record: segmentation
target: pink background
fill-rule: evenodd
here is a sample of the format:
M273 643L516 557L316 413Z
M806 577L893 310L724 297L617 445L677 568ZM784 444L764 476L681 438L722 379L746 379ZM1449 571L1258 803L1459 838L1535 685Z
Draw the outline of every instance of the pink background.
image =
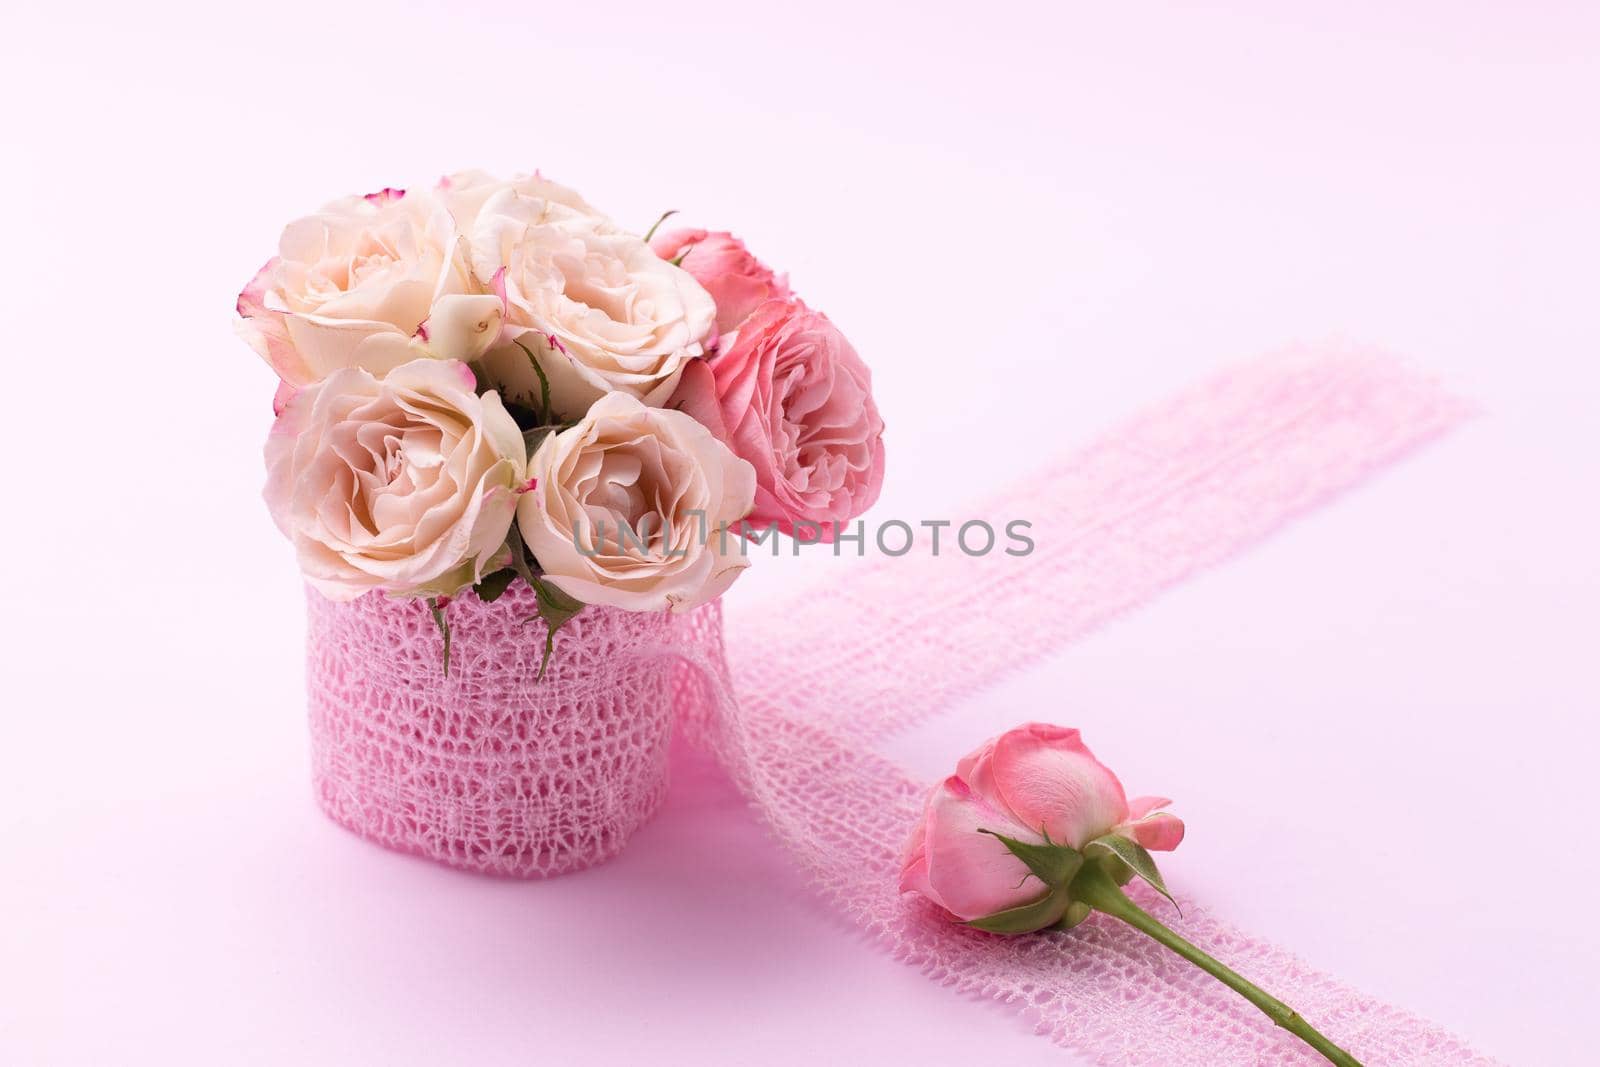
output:
M7 608L0 618L7 698L0 761L0 1062L813 1062L818 1054L948 1064L1059 1056L1007 1013L952 995L871 949L812 899L721 778L687 758L665 812L610 866L540 885L472 878L363 845L321 818L310 803L301 681L301 601L293 561L257 498L271 376L228 331L233 294L272 249L281 223L337 194L424 181L455 166L541 167L641 230L664 208L739 232L843 326L872 364L890 430L891 481L874 518L932 519L1224 362L1293 340L1345 336L1390 347L1446 374L1488 414L1352 497L893 746L931 778L984 735L1028 717L1077 725L1132 789L1173 795L1191 836L1165 866L1171 882L1247 928L1518 1063L1585 1063L1600 939L1588 907L1600 872L1593 819L1600 460L1593 436L1600 372L1595 283L1600 231L1600 17L1582 6L1332 5L1289 13L1269 3L1113 12L1100 5L487 5L468 15L436 5L289 3L247 11L227 5L32 5L0 41L10 163L3 174ZM805 558L758 564L733 593L750 604L842 569Z

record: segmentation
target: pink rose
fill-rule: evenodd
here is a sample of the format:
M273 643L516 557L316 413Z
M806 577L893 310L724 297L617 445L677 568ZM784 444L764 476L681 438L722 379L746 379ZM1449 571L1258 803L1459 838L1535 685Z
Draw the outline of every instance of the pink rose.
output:
M995 833L1029 845L1066 846L1081 853L1093 842L1115 834L1148 849L1171 851L1181 842L1185 830L1180 818L1157 810L1171 802L1163 798L1141 797L1129 802L1117 777L1090 753L1077 730L1036 723L1014 729L987 742L960 762L956 772L933 790L903 857L901 889L920 893L961 920L980 919L1037 902L1051 890ZM1057 921L1069 902L1063 896L1060 913L1049 921Z
M1309 1024L1299 1013L1165 926L1126 895L1120 887L1136 876L1171 899L1148 849L1172 850L1184 839L1184 825L1176 816L1156 811L1170 802L1149 796L1128 801L1116 776L1087 750L1077 730L1036 723L1023 726L990 740L960 762L956 772L931 792L922 819L909 840L902 862L901 890L918 892L972 928L1011 935L1074 927L1096 911L1130 925L1227 986L1338 1067L1360 1067L1358 1061Z
M791 294L785 277L777 275L752 255L741 241L730 233L691 229L681 229L655 236L650 246L658 256L669 261L681 259L678 264L694 277L713 299L717 308L716 327L720 334L735 330L761 303L769 299L787 299Z
M828 318L797 301L769 300L755 310L713 359L692 361L685 369L677 392L668 405L689 413L756 469L757 489L749 523L759 529L768 523L793 536L797 522L807 524L825 541L832 540L838 525L864 512L880 495L884 466L883 423L872 397L869 371L852 346Z

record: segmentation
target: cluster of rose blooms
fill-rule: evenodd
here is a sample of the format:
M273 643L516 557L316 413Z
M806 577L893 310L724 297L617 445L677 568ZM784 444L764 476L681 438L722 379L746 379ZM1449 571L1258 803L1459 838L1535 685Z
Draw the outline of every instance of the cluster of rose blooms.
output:
M536 175L505 181L472 171L447 177L426 192L393 190L339 200L285 228L278 252L239 295L240 333L281 378L268 444L266 501L277 524L293 543L307 581L330 598L350 599L372 590L442 602L472 586L489 599L521 574L550 602L686 611L722 593L749 563L737 540L706 533L742 522L795 535L798 526L823 540L875 502L883 476L882 425L864 363L830 320L801 301L733 235L695 230L629 233L569 189Z

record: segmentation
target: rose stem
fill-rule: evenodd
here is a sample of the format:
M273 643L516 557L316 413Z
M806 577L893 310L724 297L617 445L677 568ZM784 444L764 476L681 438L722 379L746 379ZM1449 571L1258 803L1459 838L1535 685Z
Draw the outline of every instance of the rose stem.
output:
M1275 1024L1295 1035L1331 1062L1342 1067L1361 1067L1359 1061L1327 1039L1291 1008L1172 931L1133 902L1098 865L1087 865L1072 886L1073 895L1085 903L1132 926L1228 986L1272 1019Z

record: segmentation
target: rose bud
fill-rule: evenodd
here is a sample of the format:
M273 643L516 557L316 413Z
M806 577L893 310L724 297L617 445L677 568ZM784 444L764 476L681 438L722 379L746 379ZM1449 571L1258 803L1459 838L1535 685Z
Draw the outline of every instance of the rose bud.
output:
M1119 888L1137 875L1171 900L1148 849L1171 851L1184 839L1184 825L1177 817L1157 810L1170 802L1149 796L1128 801L1118 778L1085 748L1078 730L1034 723L1014 729L986 742L958 764L957 772L935 787L904 851L900 889L919 893L968 926L999 934L1024 934L1049 928L1068 929L1098 910L1125 922L1228 986L1285 1029L1340 1067L1360 1067L1359 1063L1289 1007L1166 927L1132 900Z
M711 296L717 308L716 325L718 332L725 334L737 328L760 304L769 299L787 299L791 293L785 276L777 275L749 252L741 240L728 232L711 232L701 229L679 229L655 236L650 242L652 250L663 259L675 262L694 277Z
M1084 746L1078 730L1031 723L990 740L959 763L956 772L932 791L922 820L905 849L901 889L917 891L958 918L999 932L1018 933L1057 924L1066 916L1071 896L1041 879L1005 841L1014 841L1038 850L1063 849L1079 854L1076 865L1066 851L1055 851L1064 878L1075 872L1087 849L1100 853L1122 847L1119 843L1096 844L1112 837L1146 849L1173 850L1182 840L1185 828L1178 817L1157 810L1171 802L1161 798L1141 797L1129 802L1117 777ZM1113 867L1116 876L1126 876L1125 868Z

